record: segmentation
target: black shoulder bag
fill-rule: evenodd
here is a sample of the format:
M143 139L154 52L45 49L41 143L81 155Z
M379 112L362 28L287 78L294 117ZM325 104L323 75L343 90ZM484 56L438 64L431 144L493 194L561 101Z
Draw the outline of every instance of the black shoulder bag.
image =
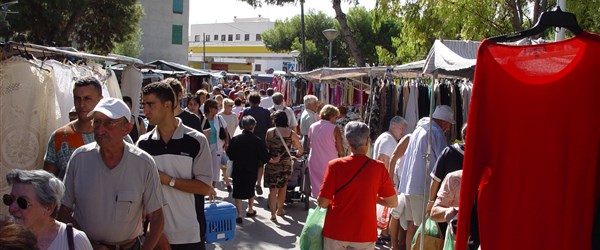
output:
M343 189L359 174L369 162L372 159L368 158L367 159L365 162L359 169L351 178L351 179L339 188L334 192L334 196L336 194Z
M74 245L73 227L74 226L70 223L68 223L67 226L67 230L68 248L70 250L75 250Z

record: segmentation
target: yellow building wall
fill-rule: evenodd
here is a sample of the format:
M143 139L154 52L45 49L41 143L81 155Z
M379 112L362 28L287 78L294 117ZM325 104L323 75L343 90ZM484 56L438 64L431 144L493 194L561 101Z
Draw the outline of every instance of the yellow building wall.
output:
M206 53L273 53L273 52L267 49L266 46L206 46ZM202 46L197 46L199 47L189 47L190 51L194 53L203 53L204 51Z

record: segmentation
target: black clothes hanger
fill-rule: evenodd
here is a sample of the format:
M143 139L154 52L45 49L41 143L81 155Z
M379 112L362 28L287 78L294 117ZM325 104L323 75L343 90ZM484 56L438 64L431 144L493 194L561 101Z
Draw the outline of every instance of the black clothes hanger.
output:
M567 12L563 12L558 6L555 11L543 12L540 17L537 23L532 28L527 30L521 31L515 34L497 36L487 39L493 42L509 42L518 40L540 34L544 32L547 28L554 27L560 27L565 28L572 32L574 35L578 35L583 32L583 29L579 26L575 15L571 13Z

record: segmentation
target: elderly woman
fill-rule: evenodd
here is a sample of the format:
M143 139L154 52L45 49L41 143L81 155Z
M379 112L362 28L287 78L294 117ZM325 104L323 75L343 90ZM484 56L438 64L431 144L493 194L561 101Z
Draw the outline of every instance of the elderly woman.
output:
M221 164L221 157L225 152L228 146L230 137L227 128L228 124L218 113L218 105L216 101L210 99L205 101L204 108L204 113L207 121L210 125L210 132L206 136L209 142L213 161L212 163L213 171L212 170L213 178L213 187L216 187L216 184L219 180ZM228 178L225 178L225 182L228 187L230 184ZM222 132L220 128L224 128Z
M3 195L3 203L9 207L9 213L19 222L29 229L35 236L37 240L37 247L42 250L49 249L55 249L60 250L69 249L68 245L69 239L67 232L67 225L55 219L61 204L61 200L64 193L64 186L62 182L51 174L43 170L22 170L14 169L9 171L6 177L8 184L12 186L11 193ZM77 230L73 228L73 232L72 239L74 243L75 249L92 249L90 242L84 232Z
M328 104L323 107L319 114L321 119L310 126L308 134L308 144L310 148L310 152L308 158L308 164L312 194L316 198L321 187L327 166L329 161L339 157L344 156L343 142L341 130L336 126L336 120L339 115L339 110L334 106Z
M330 161L327 168L324 179L317 201L320 208L328 208L323 227L323 249L374 249L377 235L376 203L391 208L397 206L397 196L387 169L382 162L371 159L366 155L369 149L369 128L365 123L353 121L347 124L345 128L345 136L349 144L352 155Z
M254 188L257 176L259 162L264 162L275 163L279 162L279 156L275 156L270 158L264 142L252 133L256 125L256 121L253 117L248 115L243 117L241 124L243 129L242 133L232 138L230 145L227 149L227 155L233 162L232 178L233 180L233 192L232 196L235 200L235 205L238 211L236 221L238 224L242 224L242 215L243 209L241 200L248 199L248 209L246 215L248 217L254 217L257 212L253 209L254 195Z
M264 186L269 188L270 192L268 198L268 202L271 213L271 220L276 223L276 215L282 216L286 213L283 207L286 195L288 181L292 171L292 156L290 150L293 146L298 150L297 155L302 155L303 151L299 136L289 127L288 116L284 110L278 110L273 115L275 126L267 131L265 140L269 153L273 156L280 156L281 160L277 163L269 163L265 165L264 182Z

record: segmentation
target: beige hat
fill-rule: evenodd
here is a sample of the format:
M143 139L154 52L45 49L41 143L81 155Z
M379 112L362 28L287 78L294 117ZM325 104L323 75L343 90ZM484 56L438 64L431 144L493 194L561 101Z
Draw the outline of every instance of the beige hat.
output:
M97 111L107 116L112 119L118 119L122 117L126 118L128 122L131 122L131 112L127 105L121 100L116 98L103 98L96 106L88 115L90 118Z
M433 114L432 115L433 118L446 121L451 123L455 125L454 114L450 106L446 105L440 105L438 106L437 106Z

